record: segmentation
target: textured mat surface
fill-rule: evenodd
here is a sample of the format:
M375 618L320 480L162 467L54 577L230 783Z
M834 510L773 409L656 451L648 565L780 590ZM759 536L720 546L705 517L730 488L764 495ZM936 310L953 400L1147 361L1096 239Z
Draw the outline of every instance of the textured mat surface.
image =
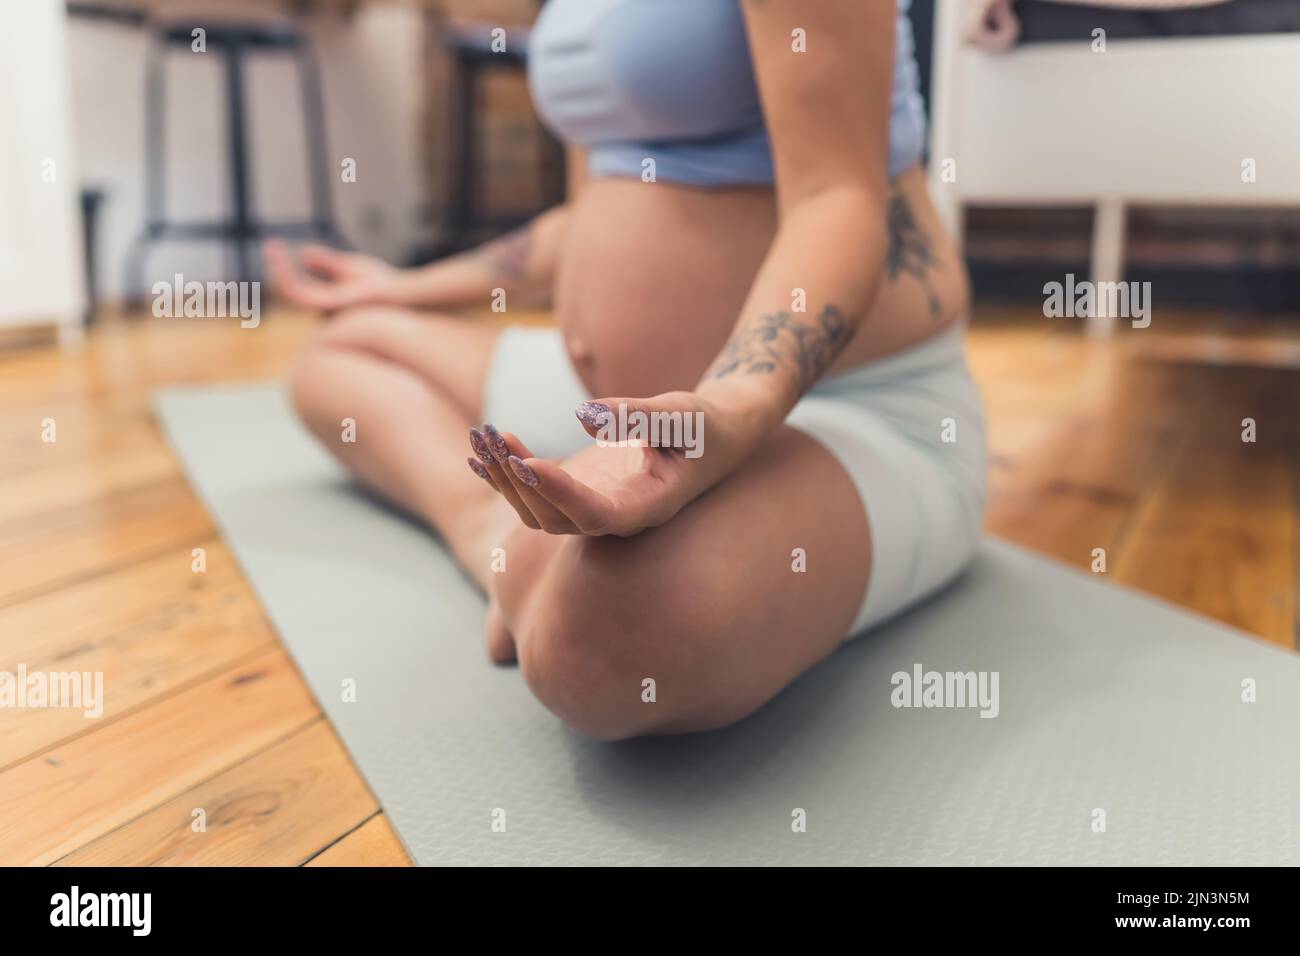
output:
M359 494L295 423L278 390L171 390L157 399L161 421L282 637L415 860L424 864L554 863L1237 864L1300 863L1300 657L990 539L970 572L940 597L842 651L746 722L714 734L602 746L565 731L528 693L515 670L491 667L480 644L482 601L429 534ZM998 672L998 716L988 720L971 708L895 708L892 675L919 665L927 671ZM1243 703L1243 680L1255 681L1257 702ZM806 813L806 832L792 832L795 810ZM355 681L356 702L342 699L345 681Z

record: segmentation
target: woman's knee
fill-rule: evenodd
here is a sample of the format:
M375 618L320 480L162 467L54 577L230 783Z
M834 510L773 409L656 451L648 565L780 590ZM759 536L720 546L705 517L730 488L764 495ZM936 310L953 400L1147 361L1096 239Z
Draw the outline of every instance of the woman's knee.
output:
M678 728L693 710L691 688L700 676L689 654L689 602L666 592L666 577L655 571L653 562L643 560L636 540L576 538L564 538L542 577L536 579L515 625L519 664L526 683L544 705L573 728L596 739L615 740Z
M291 402L300 419L314 430L338 389L338 363L332 360L341 352L367 352L367 339L378 335L383 325L399 317L403 310L377 306L361 306L339 311L308 333L288 371L288 388Z
M410 310L396 306L372 305L355 306L341 310L327 318L316 331L318 343L327 347L366 349L369 343L405 323L419 321Z

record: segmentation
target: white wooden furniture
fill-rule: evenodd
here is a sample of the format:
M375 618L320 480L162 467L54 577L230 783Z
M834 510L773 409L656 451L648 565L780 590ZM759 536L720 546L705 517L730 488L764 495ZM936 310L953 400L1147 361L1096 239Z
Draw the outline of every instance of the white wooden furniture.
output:
M60 2L0 3L0 281L0 334L8 327L56 322L65 341L79 339L84 305L82 253L77 206L78 184L72 145L64 9Z
M960 0L936 0L930 187L943 216L959 236L964 205L1092 205L1096 210L1092 263L1093 281L1119 281L1123 273L1125 210L1130 205L1300 206L1300 34L1108 40L1104 52L1094 52L1091 39L1026 45L1003 55L989 54L962 44ZM1089 331L1103 334L1114 329L1114 317L1090 318Z

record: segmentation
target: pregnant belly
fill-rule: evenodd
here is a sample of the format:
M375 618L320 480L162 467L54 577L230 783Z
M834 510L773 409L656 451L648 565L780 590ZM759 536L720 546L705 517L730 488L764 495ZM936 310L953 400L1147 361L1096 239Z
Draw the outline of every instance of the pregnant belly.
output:
M577 372L593 396L645 396L671 390L693 388L729 336L776 230L775 208L770 191L753 189L703 192L662 183L648 184L633 180L597 180L587 184L575 204L557 276L555 312Z
M777 229L773 193L763 189L705 190L632 180L595 180L577 198L562 252L556 286L556 314L575 368L593 397L635 397L693 388L729 338ZM957 248L945 234L926 192L923 174L918 168L899 178L890 194L890 252L903 245L916 254L882 273L875 302L829 373L834 374L921 342L964 314L969 304L965 271ZM787 303L770 303L767 308L789 307ZM895 235L901 222L907 230Z

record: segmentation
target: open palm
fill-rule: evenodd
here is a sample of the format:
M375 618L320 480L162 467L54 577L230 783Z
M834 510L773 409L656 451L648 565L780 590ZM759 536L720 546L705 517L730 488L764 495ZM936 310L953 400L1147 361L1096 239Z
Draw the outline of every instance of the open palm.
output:
M608 512L616 528L609 533L625 534L663 523L681 507L674 502L674 493L685 481L689 462L681 455L670 450L640 446L620 445L616 446L593 446L552 467L563 470L573 480L609 501ZM543 465L542 474L550 470Z
M520 437L486 425L469 431L474 457L467 460L470 467L507 499L527 526L558 534L612 535L629 536L666 522L712 483L709 471L700 458L690 459L680 450L629 443L597 443L560 462L533 457Z

